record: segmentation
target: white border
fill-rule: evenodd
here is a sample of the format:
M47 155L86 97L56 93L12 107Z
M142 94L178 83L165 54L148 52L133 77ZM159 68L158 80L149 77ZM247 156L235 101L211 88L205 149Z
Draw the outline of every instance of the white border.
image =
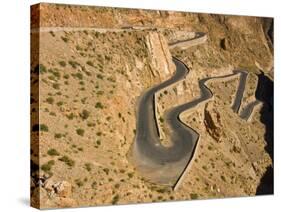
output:
M35 210L28 207L29 183L29 71L29 6L39 2L34 0L28 1L16 1L8 0L2 2L0 10L1 19L1 46L0 80L1 101L0 118L1 122L0 135L1 148L0 173L0 211L26 211ZM50 3L63 3L108 6L114 6L132 8L161 9L194 12L199 12L216 13L275 17L275 122L275 126L280 126L280 112L276 109L280 108L280 100L276 94L280 93L280 89L276 84L279 85L280 81L280 50L280 5L278 5L278 0L171 0L97 0L93 1L87 0L66 0L55 1L49 0ZM276 128L275 133L275 195L251 198L238 198L215 200L191 201L168 203L161 203L87 208L81 209L68 209L68 211L118 211L127 212L148 210L175 211L221 211L225 212L238 211L270 211L278 206L278 201L280 198L280 155L277 150L281 149L279 140L277 139L281 137L281 131Z

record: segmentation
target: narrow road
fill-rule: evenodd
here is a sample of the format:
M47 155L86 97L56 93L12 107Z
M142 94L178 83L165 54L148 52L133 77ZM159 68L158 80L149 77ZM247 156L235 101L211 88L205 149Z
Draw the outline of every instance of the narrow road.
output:
M199 104L213 97L213 95L210 89L205 84L208 80L229 77L239 74L240 78L236 96L232 108L235 113L238 113L243 96L247 76L247 72L243 71L235 71L231 74L221 76L205 78L199 81L200 96L192 101L175 107L168 111L165 120L168 124L171 132L167 137L171 140L172 146L166 147L162 145L159 135L159 131L155 114L156 110L154 107L154 99L155 93L185 78L188 74L189 70L184 63L174 57L173 60L176 66L176 72L171 78L151 88L142 95L139 102L137 113L137 125L135 141L132 148L133 158L137 169L144 177L153 182L173 186L177 183L180 178L189 164L194 154L195 149L200 136L196 131L182 122L179 117L182 112L195 107ZM243 110L242 116L246 118L250 115L254 105L251 105Z

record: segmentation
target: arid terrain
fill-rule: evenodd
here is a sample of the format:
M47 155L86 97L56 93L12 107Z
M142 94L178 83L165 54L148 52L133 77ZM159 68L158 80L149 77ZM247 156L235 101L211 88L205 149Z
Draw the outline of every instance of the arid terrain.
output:
M135 10L111 8L46 4L32 6L31 15L31 155L31 206L43 208L74 207L102 205L182 200L248 196L273 193L273 83L274 79L273 54L273 20L269 18L233 16L163 11ZM211 98L180 114L180 120L200 135L193 154L183 174L179 176L179 183L173 186L155 182L141 172L135 159L133 147L136 141L137 130L138 106L142 96L151 88L164 82L173 76L177 69L173 61L173 56L185 64L188 74L181 80L155 93L155 114L160 135L161 146L171 147L170 129L165 118L172 108L194 100L200 96L199 81L205 78L229 75L235 70L243 70L248 73L237 113L232 108L239 86L240 75L208 80L205 84L213 94ZM247 106L257 100L249 118L243 118L243 111ZM196 38L196 33L200 32L202 37Z

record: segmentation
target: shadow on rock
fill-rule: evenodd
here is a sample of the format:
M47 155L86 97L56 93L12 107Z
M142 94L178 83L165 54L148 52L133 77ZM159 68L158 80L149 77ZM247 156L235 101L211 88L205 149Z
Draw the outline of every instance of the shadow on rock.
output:
M265 126L265 131L264 138L266 142L266 145L265 150L267 151L271 158L273 163L273 132L274 128L273 123L273 113L274 109L273 100L273 81L261 72L262 73L258 75L258 84L256 92L256 98L263 103L263 105L260 111L260 120ZM268 167L266 171L266 172L262 178L259 186L258 186L256 194L258 195L269 194L273 194L273 166L272 164L272 167Z

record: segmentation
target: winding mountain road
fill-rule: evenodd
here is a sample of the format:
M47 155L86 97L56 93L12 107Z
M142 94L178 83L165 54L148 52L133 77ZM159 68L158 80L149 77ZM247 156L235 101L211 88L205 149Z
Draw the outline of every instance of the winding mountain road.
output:
M133 159L139 172L145 177L151 181L157 183L173 186L178 182L192 158L200 135L193 129L181 121L179 117L182 112L195 107L199 104L213 97L211 90L205 84L208 80L228 77L239 74L240 78L234 102L232 108L235 113L238 113L243 96L247 76L247 72L243 71L233 71L233 73L228 75L206 78L199 81L200 92L200 96L192 101L175 107L169 110L165 118L171 130L168 137L171 140L172 146L168 147L163 146L160 139L156 116L156 110L154 107L154 103L155 93L185 78L190 70L186 67L184 63L174 57L173 60L176 66L176 71L171 78L149 89L141 96L138 107L137 114L137 125L135 141L132 148L133 154ZM254 103L244 108L244 109L241 115L242 118L248 118L253 110Z

